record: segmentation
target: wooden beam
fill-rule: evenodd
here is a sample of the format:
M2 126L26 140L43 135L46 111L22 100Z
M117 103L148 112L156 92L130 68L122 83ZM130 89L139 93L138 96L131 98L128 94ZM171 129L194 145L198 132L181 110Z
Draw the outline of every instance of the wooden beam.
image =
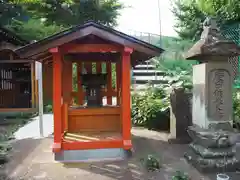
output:
M123 142L120 138L119 140L101 140L97 141L83 142L71 141L73 142L63 142L63 149L66 150L76 150L93 149L98 149L115 148L122 148L123 146Z
M53 53L59 53L59 48L57 47L55 47L48 50L50 51L48 52Z
M121 82L122 98L121 105L122 113L121 115L122 119L123 141L124 149L131 149L132 145L131 138L131 112L130 99L131 97L130 92L130 88L131 80L130 82L131 74L130 76L131 64L130 59L131 51L126 51L122 53L122 61Z
M59 152L61 149L62 129L62 111L61 113L62 105L62 58L60 53L58 52L56 52L52 51L54 52L53 55L53 104L54 122L54 140L53 151L55 152Z
M0 63L31 63L35 61L32 60L0 60Z
M117 59L122 55L119 53L80 53L76 54L69 54L65 55L65 59L68 60L70 60L74 62L78 62L80 60L95 62L99 62L108 61L108 60L114 62L115 59Z
M63 51L65 53L88 53L105 52L120 52L124 49L120 46L118 46L111 44L76 44L70 43L72 44L66 44L61 47L61 51Z

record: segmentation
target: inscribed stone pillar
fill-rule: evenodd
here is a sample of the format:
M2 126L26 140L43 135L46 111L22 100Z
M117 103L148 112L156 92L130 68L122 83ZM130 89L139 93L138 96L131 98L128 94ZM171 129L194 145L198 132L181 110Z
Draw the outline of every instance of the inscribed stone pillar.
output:
M233 84L232 75L232 66L227 61L216 61L212 62L212 61L205 63L200 64L193 67L193 99L192 116L193 124L206 129L222 129L229 130L232 126L232 82Z
M240 160L237 158L236 147L237 140L233 140L238 136L235 132L232 126L232 93L233 79L232 73L233 71L228 61L229 58L239 56L240 52L240 49L234 42L224 38L216 25L216 21L212 19L207 19L204 23L203 32L200 39L188 52L186 58L198 60L203 63L193 67L193 91L192 116L193 126L188 128L188 132L193 142L189 145L189 149L185 154L186 159L195 167L199 170L205 172L211 172L215 171L219 172L232 171L236 171L239 166L240 168Z

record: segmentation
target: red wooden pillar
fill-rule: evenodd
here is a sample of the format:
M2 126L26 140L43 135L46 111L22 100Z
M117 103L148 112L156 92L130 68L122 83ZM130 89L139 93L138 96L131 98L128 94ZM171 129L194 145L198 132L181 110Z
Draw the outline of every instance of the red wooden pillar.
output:
M61 55L58 48L49 49L53 56L53 103L54 123L54 137L53 152L58 152L61 150L61 146L62 128L62 114L61 110L62 102L62 60Z
M131 66L131 59L130 57L133 50L125 47L123 53L122 52L122 57L121 80L121 89L122 91L121 96L122 94L121 109L122 127L123 139L123 143L124 149L128 150L131 149L132 145L131 136L131 116L130 97L131 99L130 92L130 86L131 82L130 80L131 72L130 74Z

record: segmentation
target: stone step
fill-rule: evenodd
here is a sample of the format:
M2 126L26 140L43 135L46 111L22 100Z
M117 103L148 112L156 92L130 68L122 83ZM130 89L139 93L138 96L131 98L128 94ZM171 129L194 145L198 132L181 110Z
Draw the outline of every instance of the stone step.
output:
M146 84L150 82L152 84L166 84L169 82L166 80L154 80L148 81L150 80L137 80L136 79L135 84Z
M164 76L165 74L166 73L161 71L149 70L150 71L146 70L133 70L133 76L156 76L154 75L159 76Z
M149 63L149 65L145 64L143 65L138 65L134 67L134 69L143 70L148 70L146 69L150 70L151 68L151 70L155 69L155 66L154 65L150 65Z
M239 170L240 166L240 160L239 160L235 157L221 158L209 159L205 159L201 156L195 153L193 150L189 149L188 152L185 153L184 156L189 163L198 170L203 173L210 173L219 172L217 173L226 172L235 172Z
M200 145L193 143L192 143L189 145L192 150L197 154L201 156L202 158L209 159L207 158L211 159L222 158L228 157L232 157L235 156L236 152L233 147L225 148L220 148L214 149L210 148L206 148Z
M188 128L188 133L190 136L195 142L196 143L207 148L227 148L232 146L233 144L230 137L234 135L234 133L225 131L215 131L204 129L197 127L192 126Z

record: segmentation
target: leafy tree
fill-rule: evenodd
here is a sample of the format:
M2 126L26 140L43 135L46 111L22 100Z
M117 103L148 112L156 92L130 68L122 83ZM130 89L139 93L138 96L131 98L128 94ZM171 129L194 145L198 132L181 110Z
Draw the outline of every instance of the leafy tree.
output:
M17 4L13 4L6 0L0 0L0 25L3 26L10 23L13 18L18 19L24 18L22 16L22 14L23 12L21 6L20 6Z
M80 24L85 22L89 20L93 20L109 26L113 26L117 25L116 20L119 14L118 10L122 9L123 5L117 0L110 0L106 1L100 0L61 0L55 1L57 0L43 0L38 3L33 3L25 4L24 7L26 11L30 13L31 16L39 18L45 18L47 23L51 24L56 23L57 25L70 26Z
M204 13L199 9L198 5L195 0L174 0L173 2L173 6L172 11L176 18L177 22L175 26L176 31L182 39L189 39L194 40L199 39L202 29L202 24L206 17Z
M235 22L240 20L240 4L239 0L197 0L197 2L199 9L207 15L216 17L223 23L230 23Z
M176 18L177 22L176 26L175 27L180 37L190 39L199 39L200 35L202 31L202 24L206 17L207 16L217 17L221 27L221 25L230 24L234 22L236 22L240 20L240 4L239 0L173 0L173 8L172 10Z
M8 28L24 39L30 41L35 40L39 40L51 35L55 34L55 33L59 32L65 28L63 26L59 26L54 24L50 25L45 25L47 24L43 21L39 19L31 19L26 22L19 21L15 20L13 20L11 24L6 26Z
M19 35L27 40L38 40L53 34L71 26L83 23L89 20L93 20L109 26L113 26L116 25L116 19L119 14L118 10L124 7L118 0L107 0L109 1L101 0L25 0L0 0L0 10L5 13L0 14L1 25L3 25L9 28Z

